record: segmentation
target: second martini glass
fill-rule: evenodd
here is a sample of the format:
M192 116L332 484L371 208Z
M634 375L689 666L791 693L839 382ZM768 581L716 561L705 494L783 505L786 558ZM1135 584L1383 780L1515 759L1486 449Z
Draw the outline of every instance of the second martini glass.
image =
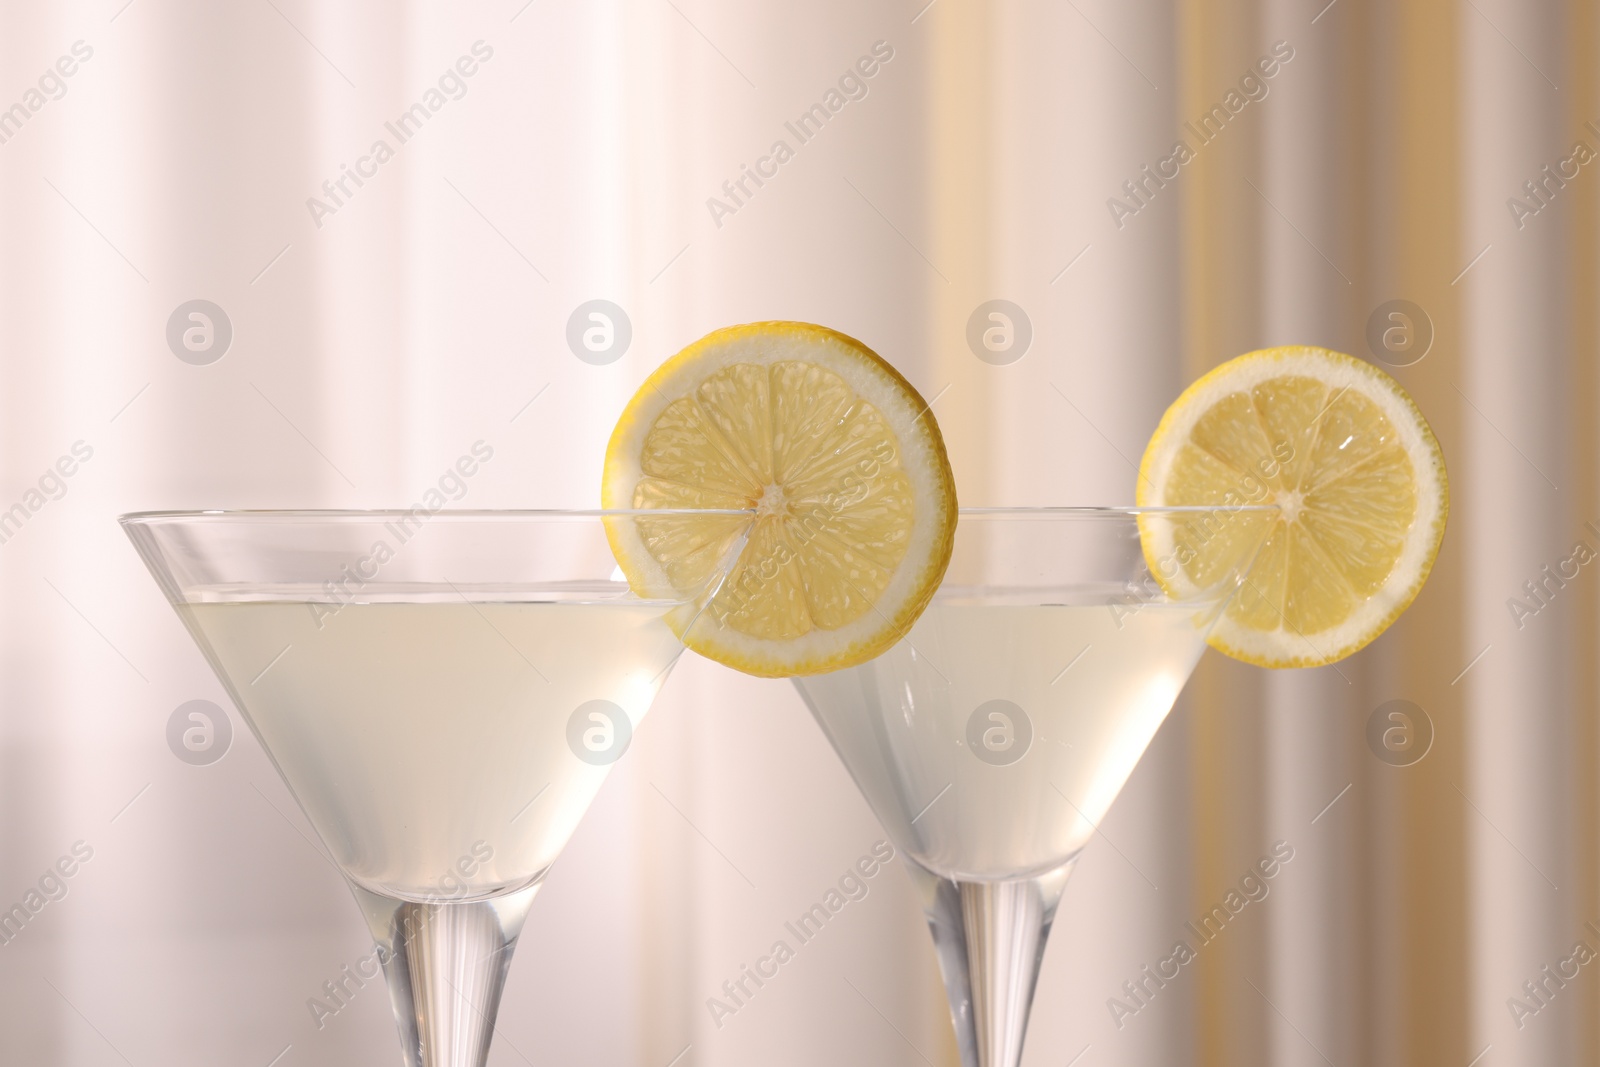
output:
M960 513L950 567L931 605L897 646L859 667L794 680L808 706L903 857L919 890L941 966L964 1067L1017 1067L1047 936L1070 870L1173 705L1204 649L1210 629L1237 591L1278 509L1270 507L1229 509L1173 508L964 509ZM1194 594L1175 599L1161 580L1185 568L1202 550L1216 563ZM1146 559L1140 528L1170 532L1171 558Z
M631 589L616 572L605 523L627 521L628 512L303 512L148 513L123 516L123 526L291 790L354 892L378 947L408 1067L481 1067L486 1061L505 975L532 899L683 649L676 635L697 617L692 593ZM658 524L706 512L653 512Z

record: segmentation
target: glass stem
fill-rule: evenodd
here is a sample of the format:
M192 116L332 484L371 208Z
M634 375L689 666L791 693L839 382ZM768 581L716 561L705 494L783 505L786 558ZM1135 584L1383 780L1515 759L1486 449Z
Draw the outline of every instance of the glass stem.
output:
M387 981L407 1067L485 1067L505 978L537 884L519 891L480 901L423 903L393 899L351 886L370 926Z
M993 882L964 882L943 878L905 858L922 898L945 984L963 1067L1016 1067L1020 1062L1029 1013L1049 931L1073 861L1039 877Z

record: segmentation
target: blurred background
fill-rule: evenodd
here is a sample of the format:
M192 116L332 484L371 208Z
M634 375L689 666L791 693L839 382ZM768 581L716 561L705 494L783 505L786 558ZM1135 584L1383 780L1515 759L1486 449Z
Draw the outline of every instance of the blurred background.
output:
M1600 596L1595 404L1600 15L1592 4L1507 0L877 1L781 6L706 0L514 0L443 5L253 0L67 0L0 8L0 510L19 503L0 549L0 907L23 902L64 856L74 872L0 951L0 1061L22 1064L290 1067L398 1062L387 997L373 984L320 1024L307 1002L372 948L355 906L242 721L198 763L175 755L167 722L186 701L229 703L113 520L130 509L406 506L479 440L494 450L459 504L474 507L592 507L612 421L656 363L718 325L769 318L813 319L864 339L935 402L966 505L1132 503L1135 463L1164 406L1209 366L1259 346L1309 342L1379 362L1415 396L1445 446L1453 492L1451 524L1432 580L1407 616L1372 647L1333 668L1272 675L1209 655L1082 860L1063 900L1037 994L1028 1065L1567 1065L1600 1057L1600 941L1595 643ZM493 1063L672 1066L956 1063L933 953L907 879L892 869L736 1016L714 1023L704 1004L883 834L791 689L686 657L541 893L512 967ZM1174 982L1120 1026L1108 1004L1280 840L1295 850L1282 875ZM1002 354L971 346L967 324L997 299L1020 329ZM1368 742L1370 718L1402 700L1419 736L1402 754ZM595 300L619 328L603 352L568 343ZM833 90L840 105L804 142L786 127ZM872 77L840 81L866 55L880 60Z

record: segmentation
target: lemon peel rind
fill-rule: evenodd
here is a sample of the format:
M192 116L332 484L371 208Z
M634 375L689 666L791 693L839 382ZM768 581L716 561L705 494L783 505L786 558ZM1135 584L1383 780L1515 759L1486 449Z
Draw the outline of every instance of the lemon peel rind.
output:
M815 630L799 638L780 640L759 638L719 625L706 611L672 612L667 620L688 649L746 673L763 677L792 677L838 670L870 660L894 645L908 632L937 591L953 550L958 506L946 448L928 404L896 368L857 339L830 328L801 322L766 321L719 328L665 361L645 381L616 424L606 450L601 504L608 509L632 509L634 491L644 476L641 460L643 440L667 406L690 393L722 368L737 363L764 365L791 360L815 364L841 377L866 403L873 405L896 432L900 463L911 473L915 519L905 555L877 602L862 616L835 630ZM664 568L646 549L633 520L616 517L604 523L611 548L636 596L670 587Z
M1449 511L1449 485L1442 451L1431 427L1414 401L1393 377L1372 364L1342 353L1312 346L1286 346L1252 351L1221 364L1190 385L1166 411L1151 438L1140 464L1136 501L1140 506L1162 506L1161 488L1180 447L1195 426L1221 396L1248 391L1264 380L1302 374L1337 390L1348 386L1375 405L1397 431L1401 447L1411 459L1417 486L1418 511L1404 549L1384 586L1340 626L1309 635L1253 630L1235 624L1226 613L1218 621L1207 643L1234 659L1272 669L1320 666L1339 661L1367 646L1390 627L1417 597L1431 572L1443 538ZM1141 545L1152 574L1168 595L1182 597L1198 591L1180 571L1170 579L1162 576L1158 563L1173 552L1169 526L1141 521ZM1286 640L1309 651L1294 655L1284 650ZM1394 580L1393 575L1409 575L1409 580Z

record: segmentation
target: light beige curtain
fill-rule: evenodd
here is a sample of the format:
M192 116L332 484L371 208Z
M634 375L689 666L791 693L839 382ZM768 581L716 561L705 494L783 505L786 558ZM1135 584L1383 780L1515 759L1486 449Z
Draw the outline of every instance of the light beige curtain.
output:
M1596 240L1600 154L1600 15L1592 4L1490 0L1234 0L1125 4L1101 0L888 0L789 7L704 0L394 5L100 1L1 9L0 114L0 510L20 500L81 440L94 454L0 546L0 904L18 902L79 841L94 854L0 956L0 1062L39 1064L385 1063L395 1046L386 997L369 986L320 1027L305 1003L370 948L347 892L243 723L221 762L195 767L173 757L163 731L179 703L225 699L112 521L134 508L405 505L479 439L495 448L467 506L592 506L609 426L654 364L714 326L778 316L822 321L871 342L935 402L966 504L1129 503L1143 442L1182 385L1224 359L1267 344L1314 343L1374 359L1368 321L1386 301L1410 300L1432 325L1426 356L1393 369L1444 443L1454 493L1446 543L1424 594L1391 633L1337 668L1271 675L1210 654L1077 868L1052 935L1030 1033L1028 1064L1578 1065L1600 1057L1599 960L1577 965L1579 943L1600 954L1595 655L1600 582L1575 546L1598 551ZM909 885L893 869L734 1017L714 1021L705 1003L883 834L790 689L686 657L539 898L511 975L493 1062L689 1066L956 1062L933 958ZM1294 858L1180 977L1141 1003L1124 990L1280 841ZM594 298L625 308L633 339L620 360L594 367L568 350L567 319ZM973 309L1000 298L1025 310L1033 342L1011 365L979 361L965 339ZM184 362L165 335L175 308L200 298L224 308L234 337L217 362ZM1368 740L1369 719L1394 699L1422 709L1433 741L1419 762L1384 763ZM804 142L788 128L866 55L879 58L860 94ZM404 143L388 129L432 88L443 102ZM762 184L737 184L780 139L793 151ZM1149 178L1181 138L1195 150L1172 179Z

